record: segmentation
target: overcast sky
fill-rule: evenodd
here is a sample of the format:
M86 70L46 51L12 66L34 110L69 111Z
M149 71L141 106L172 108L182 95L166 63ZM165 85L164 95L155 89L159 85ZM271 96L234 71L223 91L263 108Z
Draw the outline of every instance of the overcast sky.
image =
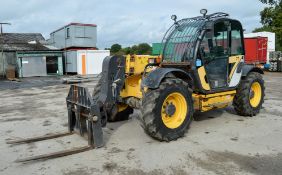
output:
M211 13L220 11L228 13L234 18L241 20L244 28L248 33L255 28L261 26L259 12L263 9L264 5L257 0L198 0L196 1L188 0L100 0L10 0L0 0L0 22L10 22L13 26L4 26L4 32L31 32L42 33L47 40L51 32L71 22L90 23L98 24L98 48L110 47L114 43L118 43L127 46L143 42L160 42L165 31L172 23L170 16L175 13L179 19L189 17L198 16L200 8L206 8Z

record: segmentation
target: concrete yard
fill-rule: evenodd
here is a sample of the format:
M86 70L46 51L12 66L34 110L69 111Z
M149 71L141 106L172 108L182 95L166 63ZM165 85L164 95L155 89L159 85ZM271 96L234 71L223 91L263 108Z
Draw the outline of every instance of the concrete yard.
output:
M282 74L276 73L266 73L264 76L266 88L265 102L259 115L252 117L244 117L236 115L231 107L224 109L194 115L194 119L185 137L169 143L157 141L146 135L140 125L138 119L139 111L136 111L128 121L109 123L104 130L105 144L103 148L55 159L25 163L26 164L13 162L20 158L87 145L87 141L76 135L28 144L10 146L6 144L6 140L38 136L46 133L67 131L67 111L65 101L69 85L57 83L37 86L35 82L32 86L4 86L5 81L0 81L1 87L17 87L11 89L1 88L0 93L0 175L29 175L36 174L55 175L60 174L67 175L112 174L151 174L252 174L267 175L282 174ZM31 81L13 82L12 83L30 83ZM87 85L93 89L93 83L86 84Z

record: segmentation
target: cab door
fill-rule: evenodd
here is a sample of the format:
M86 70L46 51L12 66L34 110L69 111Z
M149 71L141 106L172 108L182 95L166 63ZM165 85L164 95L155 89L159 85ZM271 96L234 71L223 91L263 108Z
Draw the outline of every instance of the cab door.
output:
M231 56L229 57L228 78L228 86L231 87L236 87L240 82L242 74L242 67L244 63L244 42L243 31L242 27L241 22L233 20L235 21L231 21Z
M228 86L228 68L230 52L229 35L230 28L229 26L229 22L221 21L214 24L214 31L212 37L204 37L200 45L200 56L199 56L203 65L197 69L202 72L204 70L206 75L205 78L206 83L210 86L204 90L215 90L229 87ZM204 83L201 81L203 86Z

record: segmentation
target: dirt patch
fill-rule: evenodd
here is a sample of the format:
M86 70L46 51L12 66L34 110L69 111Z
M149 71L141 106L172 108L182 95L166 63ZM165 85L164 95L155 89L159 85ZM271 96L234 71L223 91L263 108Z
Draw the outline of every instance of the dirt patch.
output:
M42 125L43 126L48 126L52 124L52 122L48 120L45 120Z
M282 153L279 153L275 155L260 155L258 154L254 156L248 156L230 152L218 152L210 151L206 153L207 157L207 159L206 160L190 157L198 166L206 170L214 172L216 174L237 174L243 170L254 174L263 175L267 174L276 175L281 175L282 173Z
M0 122L7 122L20 121L24 121L24 120L28 121L30 119L23 117L19 118L11 118L5 119L1 119Z
M81 168L77 168L76 170L65 170L63 171L63 175L89 175L96 174L100 174L98 169L85 167L79 167Z
M124 151L116 147L114 147L109 151L107 152L110 153L119 153Z
M109 163L105 163L103 166L103 169L108 171L112 171L118 167L116 163L110 162Z
M125 175L162 175L165 173L161 170L155 170L147 172L144 171L140 169L132 169L130 170L118 172Z
M234 137L230 138L230 140L234 141L238 141L238 137Z
M146 171L142 169L133 169L120 166L114 163L114 168L111 162L110 164L106 164L108 165L106 166L111 166L109 170L108 168L104 168L114 174L117 173L115 174L132 175L163 175L167 174L172 175L186 175L188 174L185 170L180 167L169 167L165 169L155 169L150 171Z
M263 114L270 114L276 116L282 116L281 111L280 111L276 109L265 109L267 110L260 112Z

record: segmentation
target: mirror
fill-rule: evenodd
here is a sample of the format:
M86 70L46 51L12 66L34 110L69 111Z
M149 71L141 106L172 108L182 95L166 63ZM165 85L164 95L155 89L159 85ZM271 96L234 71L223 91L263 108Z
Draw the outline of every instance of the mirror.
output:
M212 30L207 30L206 34L205 35L206 38L208 39L212 39L213 38L213 34Z

